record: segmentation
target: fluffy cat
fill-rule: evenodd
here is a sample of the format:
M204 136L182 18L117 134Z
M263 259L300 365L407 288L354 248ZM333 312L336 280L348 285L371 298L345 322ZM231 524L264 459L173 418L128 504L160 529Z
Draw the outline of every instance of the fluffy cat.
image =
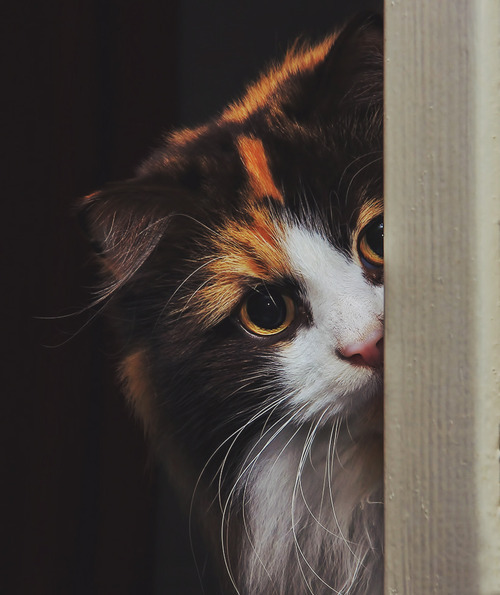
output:
M382 174L383 114L383 38L381 17L364 14L316 46L295 46L283 60L247 89L245 96L203 127L172 133L141 167L133 179L111 185L85 199L81 210L102 266L104 285L98 301L107 301L123 345L121 373L128 398L139 415L182 500L203 529L227 592L251 595L323 593L382 594L383 573L382 384L383 354L383 187Z

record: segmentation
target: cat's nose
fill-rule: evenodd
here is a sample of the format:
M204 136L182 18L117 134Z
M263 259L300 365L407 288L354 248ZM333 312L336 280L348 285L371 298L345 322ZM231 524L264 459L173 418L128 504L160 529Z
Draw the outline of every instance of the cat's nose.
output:
M343 345L337 349L337 353L341 358L349 361L352 365L365 366L376 368L382 367L383 361L383 329L378 329L370 334L362 340L358 342L354 342Z

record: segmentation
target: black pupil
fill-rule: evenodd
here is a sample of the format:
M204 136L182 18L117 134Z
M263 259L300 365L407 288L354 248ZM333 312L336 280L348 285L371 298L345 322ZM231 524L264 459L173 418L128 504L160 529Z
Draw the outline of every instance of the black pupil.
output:
M286 318L286 305L284 300L279 292L270 290L266 288L259 288L247 299L247 313L250 320L257 326L263 329L270 330L279 328L284 322Z
M372 221L366 228L365 234L366 240L368 244L372 251L380 257L383 258L384 254L384 223L383 216L379 216Z

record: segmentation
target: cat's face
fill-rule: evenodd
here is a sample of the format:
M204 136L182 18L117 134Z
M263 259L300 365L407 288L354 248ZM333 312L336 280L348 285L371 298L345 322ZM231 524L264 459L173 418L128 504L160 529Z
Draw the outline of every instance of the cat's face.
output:
M299 303L306 313L303 323L299 325L293 338L279 348L278 366L289 396L289 406L300 412L298 417L305 420L322 416L326 422L331 420L331 414L344 415L354 412L381 389L383 320L383 287L366 276L357 248L356 240L354 254L347 255L338 250L324 233L294 224L286 231L285 250L299 288Z
M204 127L175 134L141 167L137 178L98 193L87 200L87 216L93 237L98 244L126 351L122 367L138 411L154 434L173 428L203 458L241 428L255 433L276 416L292 424L351 416L380 391L382 384L383 293L382 93L382 41L380 24L374 20L346 29L337 39L331 38L311 50L299 50L247 92L247 96Z

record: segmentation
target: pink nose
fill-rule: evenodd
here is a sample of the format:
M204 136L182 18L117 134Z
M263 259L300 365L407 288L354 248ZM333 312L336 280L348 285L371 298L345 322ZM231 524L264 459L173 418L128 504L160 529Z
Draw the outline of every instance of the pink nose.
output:
M340 357L349 361L352 365L363 366L367 366L375 368L381 367L383 360L383 330L380 329L373 332L369 335L359 342L355 342L341 346L337 352Z

